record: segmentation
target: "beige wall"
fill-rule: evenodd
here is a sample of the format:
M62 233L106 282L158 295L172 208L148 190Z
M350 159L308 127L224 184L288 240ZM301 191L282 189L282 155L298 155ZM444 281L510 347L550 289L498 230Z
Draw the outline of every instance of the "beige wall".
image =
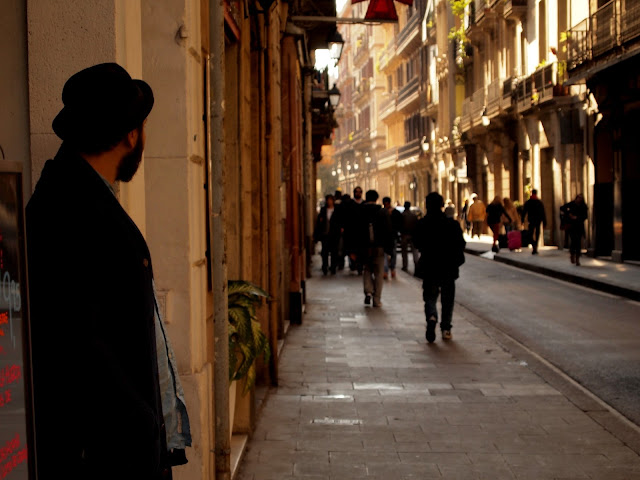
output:
M26 201L31 193L29 131L26 48L27 44L26 19L26 6L22 0L3 0L0 4L0 40L3 45L11 48L0 48L0 63L3 72L0 76L0 96L2 103L0 110L0 161L5 160L23 163L25 169L24 174L25 178L24 189Z

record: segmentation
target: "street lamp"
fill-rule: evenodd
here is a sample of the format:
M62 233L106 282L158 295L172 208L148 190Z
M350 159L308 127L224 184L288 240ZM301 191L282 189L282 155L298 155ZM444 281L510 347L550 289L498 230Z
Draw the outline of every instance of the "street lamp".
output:
M487 111L486 106L485 106L482 113L481 120L482 126L487 127L490 125L490 120L488 116L487 115Z
M430 147L428 139L426 136L423 136L421 143L421 147L424 153L426 153L428 152Z
M328 44L329 54L331 59L335 60L336 64L338 63L341 57L343 48L345 42L339 31L335 29L328 39Z
M340 100L341 94L341 93L334 82L333 87L328 91L329 97L329 101L331 105L334 109L338 106Z
M336 170L334 170L336 169L332 170L331 174L332 176L336 176Z
M358 170L359 166L357 162L354 164L354 169L357 170Z
M364 161L365 159L365 163L369 164L371 162L371 158L368 153L365 156Z
M346 167L348 171L350 171L352 167L348 162Z

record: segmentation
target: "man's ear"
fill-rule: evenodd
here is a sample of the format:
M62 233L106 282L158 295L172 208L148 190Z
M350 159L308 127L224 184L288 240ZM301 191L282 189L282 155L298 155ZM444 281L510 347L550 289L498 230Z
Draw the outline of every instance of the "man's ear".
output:
M125 143L128 148L133 149L137 143L138 137L140 133L138 129L134 129L127 134L125 138Z

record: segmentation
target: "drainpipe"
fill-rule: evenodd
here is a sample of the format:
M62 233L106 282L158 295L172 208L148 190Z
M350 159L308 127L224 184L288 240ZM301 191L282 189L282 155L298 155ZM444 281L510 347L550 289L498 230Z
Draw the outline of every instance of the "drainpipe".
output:
M220 480L230 480L230 474L229 378L228 345L228 313L226 251L224 239L224 220L223 215L225 139L224 133L225 67L224 10L223 1L210 1L209 7L210 60L209 65L210 83L209 94L210 122L209 175L208 182L210 221L211 230L209 247L210 251L213 286L214 346L215 357L214 366L215 462L215 479Z

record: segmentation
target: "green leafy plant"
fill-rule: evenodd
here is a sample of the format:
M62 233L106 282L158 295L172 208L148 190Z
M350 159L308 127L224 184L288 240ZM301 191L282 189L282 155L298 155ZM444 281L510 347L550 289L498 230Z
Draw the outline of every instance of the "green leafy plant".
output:
M456 43L456 63L459 67L466 56L466 47L469 42L464 25L464 19L467 8L470 4L472 0L450 0L451 9L454 16L458 17L460 26L451 28L448 34L448 39L451 41Z
M267 337L265 336L257 319L256 309L262 302L262 298L270 297L266 292L257 286L247 281L228 281L228 320L229 364L229 381L239 380L246 377L247 381L244 386L243 395L247 393L254 385L256 378L255 360L262 355L267 363L271 354Z

